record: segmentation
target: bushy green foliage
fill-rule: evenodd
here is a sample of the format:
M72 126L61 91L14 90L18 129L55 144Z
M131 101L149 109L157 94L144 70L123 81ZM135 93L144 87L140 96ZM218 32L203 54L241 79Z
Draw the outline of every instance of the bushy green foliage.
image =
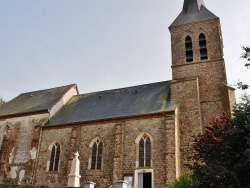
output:
M0 108L5 102L1 97L0 100Z
M165 188L198 188L199 184L198 180L193 176L189 174L185 173L186 174L182 174L178 179L172 181L168 184L167 184Z
M250 186L250 96L245 95L241 98L241 102L235 107L233 120L224 114L219 118L213 119L208 127L206 127L206 131L195 138L193 146L194 152L192 159L193 163L187 166L193 171L194 175L200 183L199 188L246 188ZM243 52L240 57L246 59L245 67L249 69L250 67L250 47L243 47ZM245 84L239 81L238 85L238 89L245 90L250 88L249 84Z
M234 111L234 122L236 126L243 130L244 130L244 134L246 141L246 148L245 153L248 158L248 159L250 163L250 96L246 95L244 95L241 99L241 101L236 107Z
M247 63L245 63L245 67L249 69L250 67L250 47L242 47L243 51L242 55L241 53L241 58L243 58L247 60ZM249 89L249 85L241 82L238 82L237 84L237 88L243 90Z
M250 63L249 64L250 61L250 51L250 47L242 47L243 51L245 51L241 54L241 58L247 59L248 62L249 60L249 62L247 63L245 63L245 67L250 68Z
M192 157L193 163L189 167L193 172L195 177L197 178L200 183L200 187L213 188L220 188L224 187L229 188L244 188L250 186L250 166L248 162L248 159L245 154L246 152L246 138L245 131L241 127L237 127L233 121L227 115L223 114L220 118L215 118L211 121L210 126L206 127L206 131L195 138L193 146L194 148L194 154Z

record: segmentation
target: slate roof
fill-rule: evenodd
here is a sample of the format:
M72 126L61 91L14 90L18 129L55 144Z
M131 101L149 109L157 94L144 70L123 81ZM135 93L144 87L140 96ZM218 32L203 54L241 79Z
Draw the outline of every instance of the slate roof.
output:
M0 117L25 114L38 112L43 111L49 111L63 96L67 91L73 87L76 87L75 83L70 85L60 87L37 91L20 94L20 95L8 102L1 107L0 108Z
M46 126L51 126L62 125L95 121L103 120L126 117L130 117L163 112L175 110L176 104L170 101L170 81L166 81L157 83L142 85L131 87L118 89L85 94L75 96L54 116Z
M206 20L218 18L218 17L211 12L206 8L204 3L203 0L185 0L184 3L183 8L181 12L178 16L170 26L170 27L192 23Z

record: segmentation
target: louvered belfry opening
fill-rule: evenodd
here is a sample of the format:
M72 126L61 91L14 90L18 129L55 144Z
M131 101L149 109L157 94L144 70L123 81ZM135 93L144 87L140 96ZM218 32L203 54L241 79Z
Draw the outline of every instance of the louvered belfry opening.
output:
M102 141L98 140L93 144L92 152L91 167L91 169L101 169L102 167L102 157L103 149L103 145Z
M192 40L190 36L187 36L185 39L185 48L186 58L186 62L192 62L193 60L193 51Z
M151 143L150 138L146 135L145 135L140 139L139 144L139 167L150 167L151 165Z
M199 40L200 54L200 58L201 60L205 60L208 59L207 46L206 38L204 34L202 32L199 36Z
M59 166L60 152L60 145L57 143L55 143L52 148L51 152L50 163L49 167L49 171L57 171L59 170Z

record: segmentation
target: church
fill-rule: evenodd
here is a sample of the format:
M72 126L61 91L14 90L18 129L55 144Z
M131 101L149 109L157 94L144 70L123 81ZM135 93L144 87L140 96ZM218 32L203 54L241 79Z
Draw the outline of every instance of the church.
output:
M75 151L79 153L80 167L80 180L81 188L85 181L95 182L97 188L106 188L114 186L119 179L128 181L128 188L161 188L168 182L178 177L185 169L185 164L189 163L188 156L190 152L193 137L202 132L212 117L216 117L224 113L231 114L231 110L235 102L234 89L227 85L226 71L223 56L223 43L220 22L219 18L206 8L203 0L184 0L182 11L168 28L171 34L172 66L172 80L92 93L79 94L76 84L30 92L21 94L5 104L0 109L0 186L15 185L46 187L67 187L68 177Z

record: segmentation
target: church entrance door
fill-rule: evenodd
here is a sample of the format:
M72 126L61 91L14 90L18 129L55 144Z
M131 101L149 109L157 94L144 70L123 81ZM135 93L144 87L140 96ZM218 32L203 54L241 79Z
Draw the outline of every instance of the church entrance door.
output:
M138 188L152 188L152 173L150 172L146 173L139 173L138 176Z

